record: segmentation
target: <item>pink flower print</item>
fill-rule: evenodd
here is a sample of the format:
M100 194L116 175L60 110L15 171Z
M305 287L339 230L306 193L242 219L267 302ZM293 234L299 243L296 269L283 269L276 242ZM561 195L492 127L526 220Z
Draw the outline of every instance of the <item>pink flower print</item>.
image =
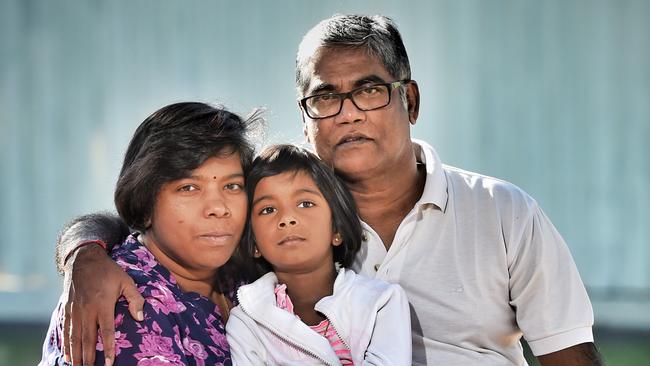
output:
M139 358L137 365L140 366L185 366L185 364L179 360L173 359L169 359L163 356L150 356L152 357Z
M162 335L162 330L157 321L153 321L152 324L152 328L154 332L160 335L161 333Z
M172 292L167 288L163 286L156 284L156 289L151 290L151 297L146 299L146 300L154 309L157 313L161 312L166 315L170 313L181 313L187 309L183 303L176 300Z
M133 346L131 342L127 339L126 340L127 335L119 331L115 331L115 348L116 356L120 354L122 349L130 348ZM101 333L98 333L98 341L96 345L96 350L100 351L104 351L103 344L103 339Z
M201 323L197 317L196 318L196 313L192 313L192 319L194 323L194 324L198 325L201 324Z
M154 356L163 356L166 360L178 362L180 361L180 355L175 354L172 346L173 342L171 338L152 334L143 334L139 348L140 352L135 354L136 358L141 359L146 358L150 358Z
M211 324L218 320L217 319L211 312L207 317L206 320L207 323L210 324Z
M142 269L145 273L149 273L157 264L154 256L145 248L133 249L132 253L135 254L138 259Z
M201 343L188 337L183 339L183 343L184 349L192 355L193 355L198 365L200 366L204 365L204 360L207 359L208 355L205 349Z
M127 335L119 331L118 330L115 334L116 338L115 345L116 355L120 355L121 349L130 348L133 346L131 342L127 339L126 340Z
M210 326L207 330L213 343L223 349L229 349L229 345L225 333L221 332L216 329Z
M124 318L124 314L119 313L115 318L115 323L114 323L116 328L122 325Z
M180 331L178 326L176 324L174 327L173 325L174 335L174 341L179 349L183 349L182 341L181 340L180 335Z
M219 357L222 357L226 354L223 351L213 346L208 346L208 347L212 352L215 355Z

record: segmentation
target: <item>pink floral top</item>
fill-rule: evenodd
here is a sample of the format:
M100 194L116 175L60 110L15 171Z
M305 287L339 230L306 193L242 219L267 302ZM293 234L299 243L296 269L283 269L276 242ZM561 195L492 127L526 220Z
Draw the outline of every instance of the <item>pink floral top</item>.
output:
M128 311L128 305L123 297L117 302L115 311L116 365L139 365L144 366L167 365L232 365L229 348L225 334L225 325L222 320L218 307L207 298L194 292L183 292L167 269L160 265L149 251L132 236L129 236L122 245L113 249L111 256L133 279L145 299L144 314L145 319L141 322L134 321ZM39 365L64 365L61 340L62 324L62 305L61 300L53 313L47 336L43 348L43 356ZM96 365L104 365L103 345L100 337L96 347ZM226 296L235 304L234 290Z

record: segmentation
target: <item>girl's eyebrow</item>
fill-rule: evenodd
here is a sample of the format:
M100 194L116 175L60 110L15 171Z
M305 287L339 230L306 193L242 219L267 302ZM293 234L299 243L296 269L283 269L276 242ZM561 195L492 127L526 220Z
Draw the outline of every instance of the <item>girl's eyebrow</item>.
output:
M322 195L320 191L312 189L306 188L300 188L295 191L294 194L299 193L306 193L322 197ZM254 199L251 205L252 206L253 206L259 203L260 201L273 199L275 197L272 195L265 195Z

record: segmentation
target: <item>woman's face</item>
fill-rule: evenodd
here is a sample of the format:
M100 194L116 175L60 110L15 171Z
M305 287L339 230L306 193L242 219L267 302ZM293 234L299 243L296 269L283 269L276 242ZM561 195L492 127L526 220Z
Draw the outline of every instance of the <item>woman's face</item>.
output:
M223 265L230 257L238 244L244 228L247 210L247 200L244 188L244 176L239 154L234 153L228 156L210 158L192 172L189 177L164 184L159 192L154 208L150 227L145 234L145 243L155 256L158 262L174 273L193 280L212 278L217 268Z

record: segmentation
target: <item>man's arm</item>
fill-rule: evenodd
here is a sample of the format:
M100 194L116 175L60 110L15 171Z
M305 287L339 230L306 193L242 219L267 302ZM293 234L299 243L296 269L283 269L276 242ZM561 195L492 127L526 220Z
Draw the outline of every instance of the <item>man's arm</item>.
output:
M119 216L109 213L94 213L77 217L70 222L60 231L56 245L55 258L57 269L60 274L64 274L65 270L65 259L79 244L85 241L98 240L104 241L110 248L122 242L129 233L129 229Z
M128 235L129 230L119 217L111 214L101 213L82 216L74 220L62 230L57 241L56 254L57 269L64 274L64 298L63 342L64 358L75 365L94 364L98 325L102 336L106 364L111 365L114 358L114 306L120 296L124 296L129 304L129 311L136 320L142 320L142 308L144 300L137 290L132 280L107 254L102 247L93 244L84 246L75 250L80 243L92 240L102 240L111 247L120 242Z
M600 354L593 343L583 343L552 353L538 356L538 360L542 366L605 366Z

